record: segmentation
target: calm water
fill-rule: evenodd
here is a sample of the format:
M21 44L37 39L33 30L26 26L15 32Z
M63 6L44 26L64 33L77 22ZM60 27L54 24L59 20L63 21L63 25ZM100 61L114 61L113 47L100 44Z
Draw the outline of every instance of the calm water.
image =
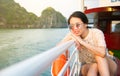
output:
M2 69L16 63L31 57L35 55L43 52L53 47L67 34L68 30L69 29L0 29L0 69ZM40 76L50 76L50 68L48 68L48 70L44 73Z

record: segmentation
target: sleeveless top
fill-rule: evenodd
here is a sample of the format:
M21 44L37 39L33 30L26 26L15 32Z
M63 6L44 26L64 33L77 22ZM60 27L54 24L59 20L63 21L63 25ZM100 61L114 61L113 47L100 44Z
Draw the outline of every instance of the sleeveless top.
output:
M106 45L103 32L101 30L94 28L90 28L89 31L88 36L87 34L87 38L86 36L83 40L89 44L93 45L94 46L102 46L106 47ZM86 47L82 46L81 45L81 50L79 52L79 58L80 62L85 63L92 63L96 62L95 58L93 53L89 51Z

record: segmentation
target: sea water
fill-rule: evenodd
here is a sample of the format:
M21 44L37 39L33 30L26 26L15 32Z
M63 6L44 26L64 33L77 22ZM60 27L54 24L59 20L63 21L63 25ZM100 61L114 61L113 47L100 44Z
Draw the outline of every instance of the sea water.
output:
M14 64L24 60L32 57L36 55L46 51L56 46L57 43L64 38L64 36L68 33L68 29L66 28L62 28L58 29L0 29L0 69L3 69L12 65L14 65ZM50 66L45 72L40 75L41 76L51 76L50 71ZM34 66L33 64L32 66Z

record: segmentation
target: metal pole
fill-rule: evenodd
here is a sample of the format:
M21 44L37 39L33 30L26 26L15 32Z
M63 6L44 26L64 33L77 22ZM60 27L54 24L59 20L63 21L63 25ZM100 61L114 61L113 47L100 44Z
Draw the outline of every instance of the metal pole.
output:
M74 58L76 51L77 48L75 48L74 51L73 51L71 56L70 57L70 58L63 67L59 73L58 76L64 76L65 71L66 71L72 59Z
M84 12L84 0L78 0L78 2L80 6L79 5L80 9L79 7L80 11Z

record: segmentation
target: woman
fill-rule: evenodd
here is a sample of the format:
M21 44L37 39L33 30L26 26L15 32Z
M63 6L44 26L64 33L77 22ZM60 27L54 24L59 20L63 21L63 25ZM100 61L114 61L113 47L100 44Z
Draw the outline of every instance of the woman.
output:
M69 18L68 21L70 32L71 33L68 33L66 37L60 42L63 43L67 41L72 39L75 40L76 44L77 49L78 47L79 53L79 59L82 63L82 65L81 72L82 76L97 76L99 74L101 76L115 76L116 71L117 67L116 63L106 55L106 45L103 32L101 30L93 28L87 28L88 22L88 20L85 14L79 11L74 12Z

